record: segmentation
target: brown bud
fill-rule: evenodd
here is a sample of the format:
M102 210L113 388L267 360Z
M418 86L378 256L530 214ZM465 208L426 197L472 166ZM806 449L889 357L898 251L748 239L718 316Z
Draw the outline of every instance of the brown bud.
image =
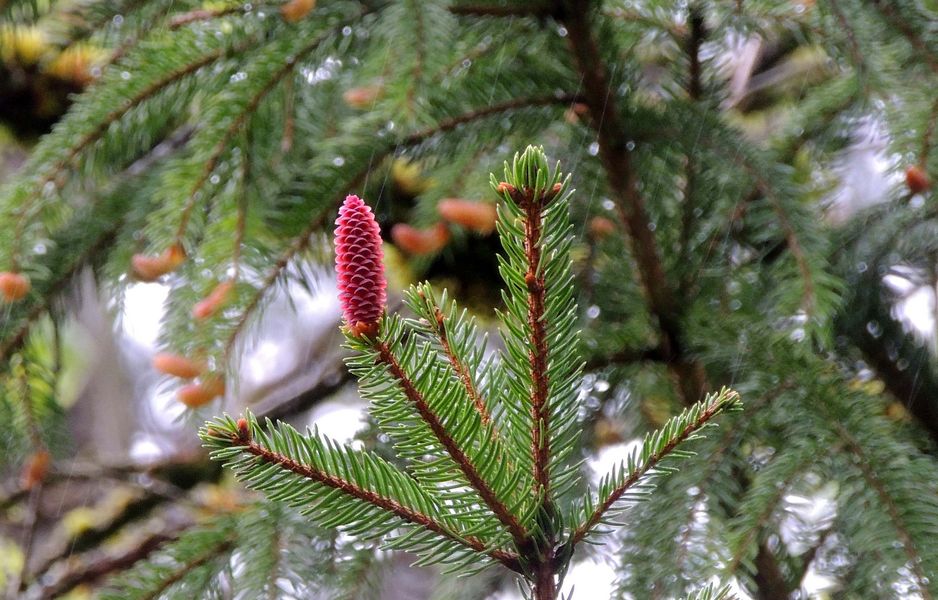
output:
M565 112L564 116L566 121L571 124L577 124L588 112L588 107L586 104L578 102L570 106Z
M21 273L9 272L0 272L0 295L5 302L15 302L25 297L29 292L31 288L31 284L29 278Z
M353 108L360 109L371 108L374 103L381 95L383 91L383 86L377 84L352 88L343 93L343 99L348 106Z
M197 377L205 370L206 366L202 361L195 361L179 355L168 353L159 353L154 356L152 363L156 370L167 375L171 375L185 379L191 379Z
M930 188L930 180L923 168L914 165L909 167L908 167L905 173L907 186L912 194L922 193Z
M251 435L248 422L246 418L240 417L237 421L237 425L238 437L239 441L246 442L250 441Z
M346 326L348 333L354 337L365 337L373 339L377 337L380 326L380 322L370 322L358 321L353 324L349 324Z
M612 220L606 217L600 216L596 216L589 220L589 233L593 239L600 240L605 238L615 232L616 226Z
M45 479L51 460L51 456L47 450L42 449L36 451L30 456L25 464L21 473L21 484L23 489L30 490Z
M134 277L138 280L144 282L151 282L155 281L160 277L178 268L185 261L185 253L181 245L175 244L158 256L148 256L141 254L135 254L131 259L131 270Z
M283 19L288 22L294 23L302 19L314 9L316 5L316 0L290 0L285 3L280 8Z
M423 229L418 229L404 223L398 223L392 227L391 236L395 244L402 250L413 255L424 255L436 253L446 246L450 239L450 233L447 227L442 223L438 223L431 228Z
M496 191L501 194L509 193L507 194L513 194L516 190L512 185L506 182L501 182L496 186Z
M437 208L440 215L446 220L481 234L486 235L492 232L495 228L497 217L497 210L494 204L451 198L440 200Z
M226 305L230 300L234 285L233 281L225 281L220 283L202 300L193 307L192 314L195 319L200 320L204 320L209 318L214 315Z
M189 408L196 408L209 403L217 397L224 395L225 389L224 381L218 376L210 376L200 382L189 384L180 388L177 394L177 399Z

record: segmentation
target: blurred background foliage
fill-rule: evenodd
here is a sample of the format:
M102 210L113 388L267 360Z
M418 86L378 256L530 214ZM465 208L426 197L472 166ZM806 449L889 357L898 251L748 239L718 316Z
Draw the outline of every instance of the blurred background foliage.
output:
M828 0L388 1L0 0L0 271L29 278L25 298L0 303L0 474L0 580L9 597L514 598L515 585L494 572L454 581L349 537L318 529L287 509L258 499L231 482L198 446L194 428L208 416L247 409L386 452L388 442L372 428L342 362L329 239L338 202L350 191L369 199L381 222L392 289L426 278L470 307L499 343L491 312L501 304L488 178L515 149L538 142L573 175L574 263L587 372L581 384L582 456L586 479L596 480L644 434L711 389L732 384L745 403L649 501L630 509L624 534L578 558L567 580L583 597L675 598L715 581L731 583L742 598L934 598L938 592L938 328L938 221L931 184L937 172L938 3L933 0ZM188 385L152 359L160 351L195 363L203 377ZM205 388L211 376L225 377L224 395Z

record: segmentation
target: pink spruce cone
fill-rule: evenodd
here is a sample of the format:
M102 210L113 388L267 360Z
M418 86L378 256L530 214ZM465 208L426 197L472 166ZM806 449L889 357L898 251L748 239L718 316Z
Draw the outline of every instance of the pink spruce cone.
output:
M340 209L335 231L336 264L339 298L346 324L352 334L358 336L364 335L373 336L377 334L380 321L385 309L387 284L384 273L382 244L379 227L370 208L356 195L348 195Z

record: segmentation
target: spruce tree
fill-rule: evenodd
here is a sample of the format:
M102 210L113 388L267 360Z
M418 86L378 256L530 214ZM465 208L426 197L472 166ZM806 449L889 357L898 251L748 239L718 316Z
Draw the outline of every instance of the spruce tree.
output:
M665 1L557 0L259 0L251 3L150 0L58 2L0 1L0 102L8 127L24 135L58 120L30 149L28 162L0 189L0 392L3 543L24 560L0 565L10 597L46 598L88 588L107 598L378 598L395 585L397 557L431 568L438 598L484 598L515 585L534 600L559 599L566 574L591 556L615 561L621 598L934 598L938 593L938 379L935 328L916 333L902 315L902 288L935 297L938 280L933 186L938 108L931 85L938 80L938 6L930 0ZM156 465L93 463L74 457L64 390L77 362L69 339L76 292L91 273L100 301L118 316L132 288L153 281L170 289L154 366L174 390L189 439L199 435L205 451ZM235 383L275 297L307 288L326 294L334 254L347 360L339 384L326 383L274 408L251 410ZM831 208L859 138L882 139L892 183L872 204L849 213ZM367 427L349 444L286 423L339 390L352 388L368 403ZM80 478L130 489L122 506L91 524L49 508ZM596 477L596 457L606 447L630 448L621 464Z

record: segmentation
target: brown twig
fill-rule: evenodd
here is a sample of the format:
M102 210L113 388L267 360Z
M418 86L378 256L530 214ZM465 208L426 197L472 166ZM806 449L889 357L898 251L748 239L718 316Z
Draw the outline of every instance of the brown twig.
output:
M548 368L549 351L545 319L546 301L545 275L541 268L542 240L542 213L545 197L534 197L532 190L523 191L523 197L519 198L519 205L524 212L524 252L528 267L524 276L528 292L527 322L530 333L529 359L531 384L532 452L534 471L535 494L546 505L551 505L550 488L550 418Z
M919 52L919 56L929 67L933 72L938 73L938 54L926 44L921 35L909 24L909 20L905 19L902 15L898 14L895 8L885 0L871 0L871 4L877 8L887 22L888 22L904 36L913 48ZM924 22L926 20L923 15L920 20Z
M396 379L405 395L423 420L466 478L470 486L476 490L483 501L496 517L508 530L519 546L523 545L528 536L528 532L518 519L502 501L490 486L482 477L473 463L452 437L439 418L431 409L424 398L405 371L388 345L382 341L378 341L373 345L379 356L378 360L387 367L391 375Z
M709 387L702 365L686 357L678 304L669 284L659 254L658 243L650 225L650 221L626 144L630 138L619 118L614 93L610 86L608 73L601 56L589 22L590 14L573 0L558 1L561 10L559 18L568 30L568 38L583 84L582 100L588 106L591 124L597 134L599 153L620 219L628 233L640 280L650 311L656 320L662 337L661 347L669 358L668 363L686 405L691 405L703 396Z
M206 564L230 550L234 548L234 543L232 539L226 539L221 541L201 554L184 563L177 569L160 581L158 586L144 595L140 596L140 600L154 600L160 597L164 591L179 581L187 574L193 570Z
M712 403L703 410L697 418L683 429L658 451L651 454L648 459L636 468L599 503L587 519L571 535L569 543L571 547L575 547L600 522L607 511L630 489L643 477L654 469L681 444L689 438L716 416L726 407L726 402L717 397Z
M896 504L890 495L884 484L877 474L859 443L844 426L834 420L832 424L835 432L843 441L847 449L855 456L859 470L869 485L876 493L883 505L889 518L892 522L908 560L908 564L919 592L924 600L934 599L929 590L929 579L922 570L922 563L915 543Z
M492 420L486 403L477 389L467 365L464 364L456 354L450 344L447 321L443 312L431 297L426 300L431 304L435 318L431 325L439 340L442 349L458 378L462 383L465 390L480 416L483 425L488 425Z
M354 483L332 475L309 465L303 464L283 455L263 447L253 440L233 440L243 447L245 451L257 457L266 463L276 465L302 477L326 486L391 513L403 520L438 534L466 547L489 556L512 570L518 570L517 556L503 550L489 548L482 540L459 532L427 515L403 505L394 499L360 487Z

